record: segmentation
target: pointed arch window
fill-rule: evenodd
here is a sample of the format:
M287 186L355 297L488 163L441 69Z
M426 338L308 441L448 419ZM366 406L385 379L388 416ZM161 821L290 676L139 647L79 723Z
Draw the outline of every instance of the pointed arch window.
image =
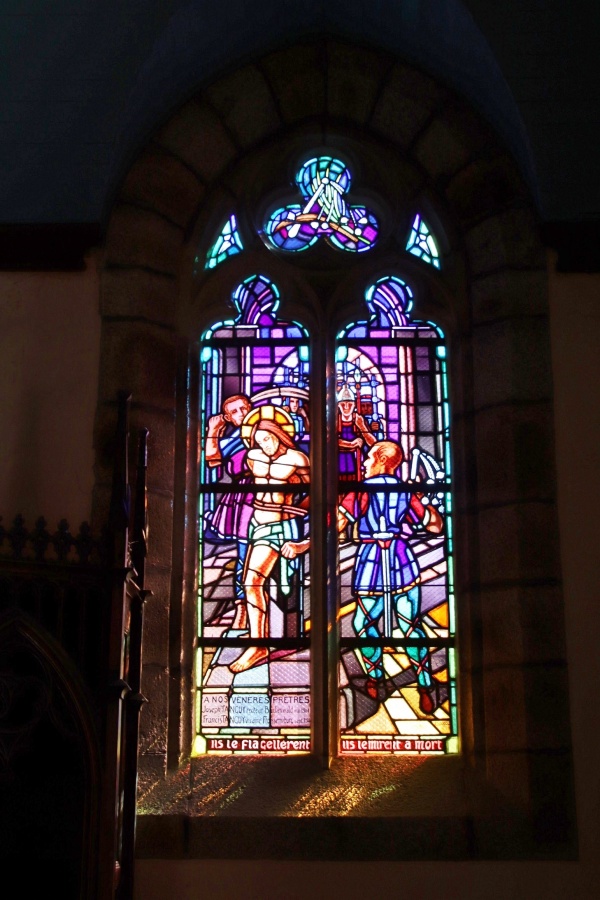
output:
M301 323L279 319L280 290L267 275L252 274L232 292L233 317L214 324L201 339L199 546L196 753L277 755L312 752L315 721L324 719L323 698L314 685L337 679L337 705L325 718L339 755L450 753L458 751L453 565L450 423L444 334L434 323L412 318L413 288L396 273L380 277L365 292L364 315L331 336L310 334ZM305 202L278 208L267 220L262 239L282 251L306 250L321 238L335 250L370 250L380 228L374 213L347 198L351 173L335 157L317 157L304 163L295 179ZM310 365L312 351L325 343L335 347L334 376L318 383ZM325 441L315 440L314 405L334 411L335 426ZM337 552L331 555L315 536L334 533ZM329 484L337 501L331 508L323 501ZM368 234L361 248L355 238ZM353 242L343 237L354 228ZM329 651L334 640L337 658Z
M411 320L412 290L401 278L390 276L379 279L365 294L369 319L350 325L338 335L336 357L340 537L338 571L339 597L339 708L340 752L353 754L455 750L457 730L455 632L452 565L451 468L445 343L442 333L433 323Z
M198 642L197 669L199 699L197 752L289 753L310 751L311 683L310 647L311 607L309 556L289 548L309 546L309 455L310 429L306 409L310 371L307 331L299 324L278 320L279 291L267 277L253 274L232 294L237 317L214 326L203 337L201 355L202 382L201 406L206 426L201 454Z

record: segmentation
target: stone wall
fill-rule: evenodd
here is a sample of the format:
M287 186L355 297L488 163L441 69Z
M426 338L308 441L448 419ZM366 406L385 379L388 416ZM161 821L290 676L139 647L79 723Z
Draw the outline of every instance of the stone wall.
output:
M417 262L401 264L416 282L421 314L437 319L450 341L457 513L456 538L462 710L462 755L460 765L431 763L423 788L431 803L428 821L441 831L437 853L448 857L572 854L575 848L567 678L555 486L553 420L546 259L532 204L514 163L492 131L456 95L424 74L381 54L337 42L319 41L268 56L205 87L155 132L123 181L108 225L101 286L102 337L99 400L96 423L97 477L93 505L98 522L107 514L109 459L104 451L114 418L115 390L131 390L133 424L150 428L149 511L152 533L146 578L155 595L148 606L143 690L149 700L142 717L141 782L147 789L186 762L190 749L195 587L194 468L197 450L194 391L195 340L223 305L240 276L260 267L278 283L291 309L303 309L318 331L350 314L367 276L399 263L399 238L390 232L375 251L350 265L322 257L291 263L266 250L257 233L265 205L288 183L296 158L315 147L333 147L357 168L361 187L383 200L382 220L396 222L418 207L434 216L443 239L442 275L423 273ZM192 275L195 255L201 259L232 208L240 216L248 242L246 253L213 273ZM262 760L242 815L267 816L245 851L256 854L261 843L288 854L294 839L263 805L270 765ZM157 800L156 813L177 812L181 829L191 815L204 846L207 826L195 818L204 811L194 787L209 763L199 760L177 772L180 788L175 808ZM397 823L408 809L384 803L369 807L369 817L396 817L391 853L409 858L433 852ZM314 782L308 793L326 797L326 788L356 777L338 761L327 777ZM310 88L294 73L309 58ZM293 810L292 794L280 798L283 815ZM141 818L140 834L164 825ZM229 833L236 823L235 804L227 808ZM337 830L322 844L334 853ZM375 824L370 847L386 829ZM319 801L319 816L336 812ZM446 801L460 786L460 802Z

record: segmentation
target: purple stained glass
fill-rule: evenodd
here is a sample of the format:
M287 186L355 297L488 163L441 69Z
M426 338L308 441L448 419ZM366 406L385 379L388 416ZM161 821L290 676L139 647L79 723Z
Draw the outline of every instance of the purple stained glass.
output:
M333 247L350 252L363 252L371 249L377 238L379 229L376 217L367 207L350 203L346 195L351 183L351 177L348 168L337 158L326 156L320 156L309 160L302 166L296 177L296 183L303 197L303 204L293 203L275 211L266 223L265 232L270 242L277 248L292 251L302 251L313 245L322 238Z
M448 424L442 412L447 405L446 354L442 334L434 325L411 320L412 289L398 277L382 277L365 294L370 317L367 327L350 325L338 337L336 361L338 463L339 665L338 669L340 745L341 755L440 753L457 752L457 712L452 569L452 529Z
M253 275L240 284L231 296L237 317L208 329L201 343L201 455L200 464L197 688L199 693L196 753L286 754L310 751L310 569L307 551L309 535L309 464L310 430L308 338L302 326L278 320L279 290L266 276ZM289 546L297 552L292 558L287 556Z

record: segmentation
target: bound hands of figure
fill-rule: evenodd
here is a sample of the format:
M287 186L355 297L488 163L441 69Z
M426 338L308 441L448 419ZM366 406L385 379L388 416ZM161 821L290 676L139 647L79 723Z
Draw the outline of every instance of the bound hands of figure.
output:
M309 546L309 540L295 542L289 541L284 543L281 550L282 556L287 559L294 559L305 552Z
M444 525L442 516L433 504L429 502L429 498L421 492L416 492L413 496L411 502L411 506L417 514L423 527L427 532L440 535L443 531ZM416 481L421 481L419 476Z

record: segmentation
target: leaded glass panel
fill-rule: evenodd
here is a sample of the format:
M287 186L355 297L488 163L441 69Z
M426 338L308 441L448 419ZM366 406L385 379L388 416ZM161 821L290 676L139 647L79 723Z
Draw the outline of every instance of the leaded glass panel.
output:
M311 601L308 544L310 412L308 407L309 347L303 327L277 319L279 296L276 286L263 276L250 276L234 291L235 319L217 324L203 336L201 349L202 425L199 504L199 623L197 673L198 696L196 752L232 754L286 754L310 751L310 631Z
M205 269L210 269L214 268L230 256L237 254L243 250L243 243L239 232L235 215L231 214L224 225L216 240L207 253L205 264Z
M339 336L336 357L339 502L338 511L339 551L339 627L340 633L339 700L340 750L342 754L440 753L457 751L455 629L452 565L451 467L445 344L440 329L430 323L411 320L412 293L409 286L396 277L381 278L365 295L371 318L346 328Z

